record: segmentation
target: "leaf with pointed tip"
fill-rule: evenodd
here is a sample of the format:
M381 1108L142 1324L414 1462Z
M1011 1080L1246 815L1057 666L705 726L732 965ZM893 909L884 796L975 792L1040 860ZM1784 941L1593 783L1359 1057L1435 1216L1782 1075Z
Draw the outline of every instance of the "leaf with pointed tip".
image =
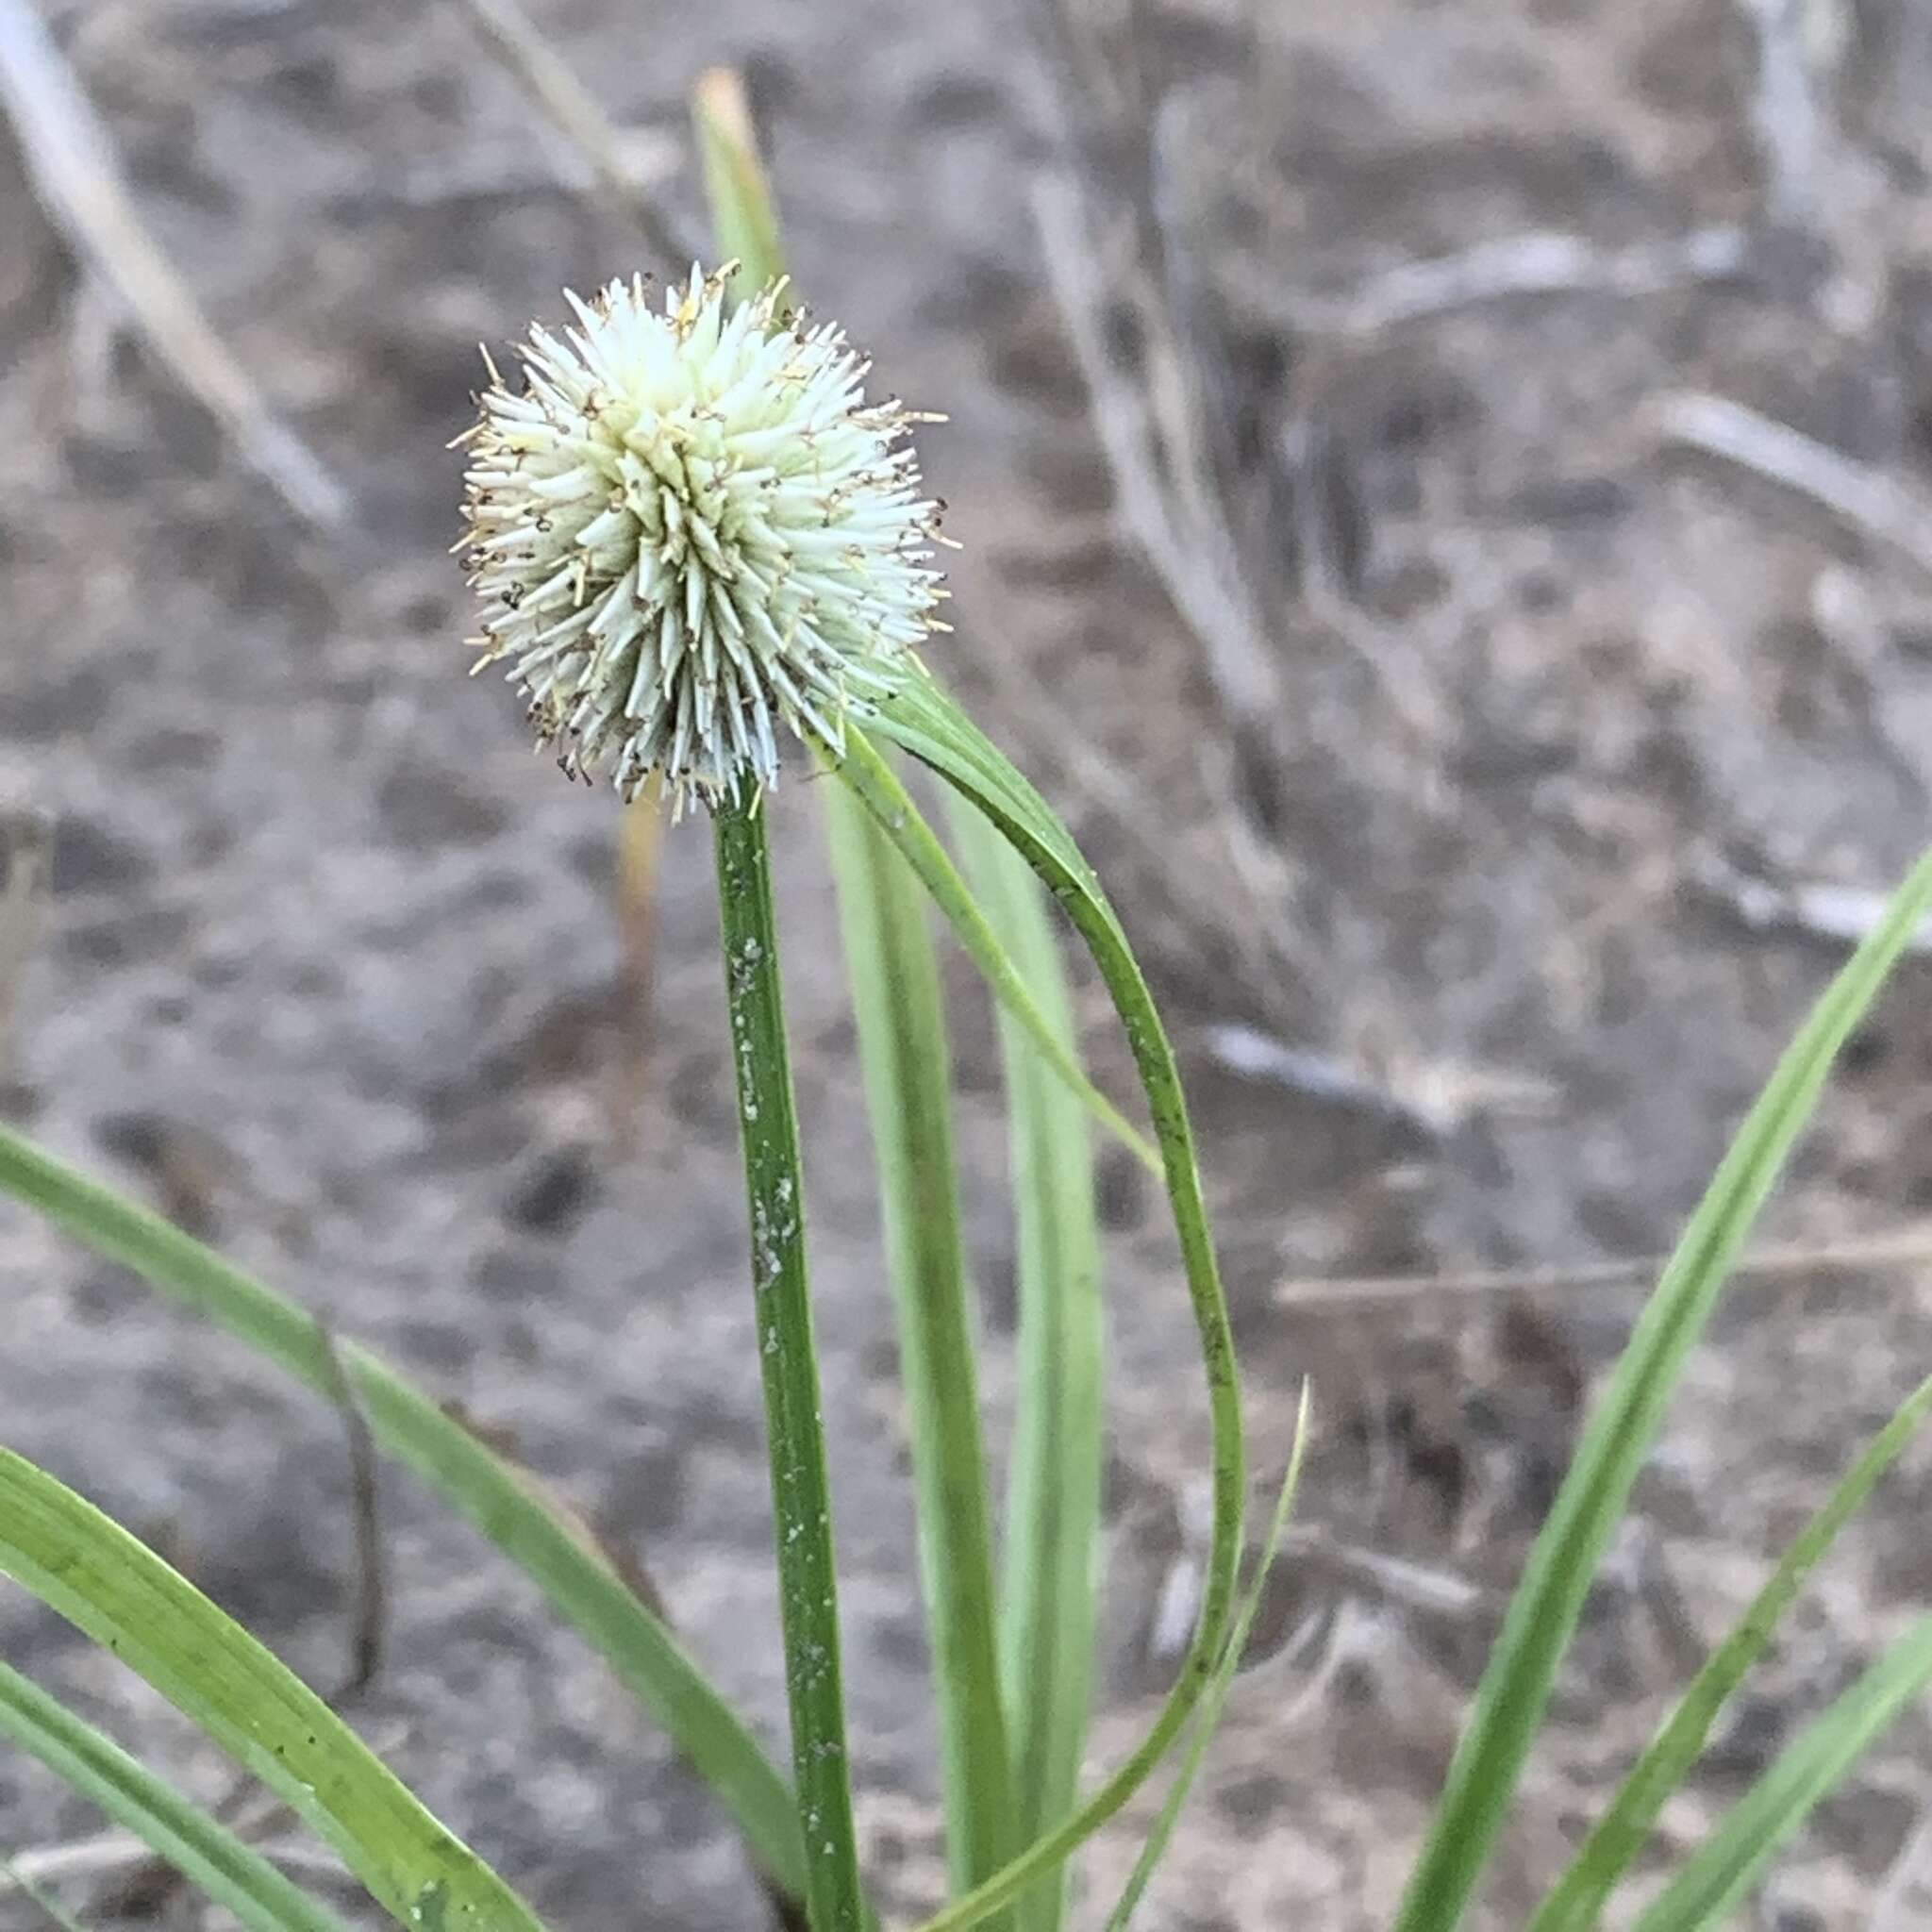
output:
M791 1897L803 1896L803 1846L790 1786L663 1623L643 1604L580 1527L556 1509L524 1474L365 1346L326 1337L310 1314L156 1214L73 1169L0 1124L0 1190L35 1208L91 1250L129 1268L152 1287L213 1322L329 1401L339 1400L339 1365L376 1441L410 1466L541 1587L552 1604L602 1655L728 1807L755 1856Z
M1736 1626L1702 1667L1671 1717L1630 1773L1610 1807L1531 1920L1525 1932L1586 1932L1596 1924L1606 1899L1645 1841L1664 1802L1682 1782L1700 1753L1718 1711L1768 1642L1809 1573L1932 1410L1932 1377L1927 1377L1904 1402L1791 1544Z
M0 1450L0 1569L113 1653L193 1721L327 1841L375 1900L402 1924L422 1924L425 1911L440 1906L451 1923L491 1927L494 1932L541 1932L540 1922L500 1878L424 1807L323 1700L241 1626L130 1534L45 1472L11 1451Z
M74 1789L135 1835L208 1897L226 1907L252 1932L344 1932L343 1924L231 1832L54 1697L4 1663L0 1663L0 1731L44 1763Z
M1820 998L1734 1139L1642 1313L1585 1431L1506 1615L1393 1932L1454 1932L1492 1848L1593 1577L1692 1344L1704 1331L1733 1262L1815 1106L1834 1058L1932 906L1932 855L1918 864L1881 921Z
M1305 1380L1299 1402L1290 1461L1258 1557L1255 1574L1244 1595L1213 1682L1203 1701L1184 1759L1134 1868L1121 1900L1108 1921L1108 1932L1124 1932L1170 1841L1188 1795L1224 1711L1245 1651L1292 1510L1299 1485L1308 1432L1310 1388Z
M1837 1786L1860 1755L1932 1681L1932 1618L1926 1618L1902 1638L1777 1758L1637 1921L1634 1932L1707 1932L1728 1918L1776 1851L1816 1804Z
M944 851L868 739L888 738L935 771L988 816L1059 900L1094 960L1121 1018L1150 1110L1202 1354L1212 1429L1212 1524L1201 1613L1175 1683L1142 1741L1090 1798L996 1875L926 1922L921 1932L951 1932L979 1922L1054 1871L1141 1787L1184 1729L1215 1674L1234 1609L1245 1482L1240 1392L1225 1298L1221 1286L1178 1071L1161 1022L1117 917L1065 829L1018 771L917 665L868 709L863 730L848 723L843 756L834 755L835 767L931 891L979 962Z

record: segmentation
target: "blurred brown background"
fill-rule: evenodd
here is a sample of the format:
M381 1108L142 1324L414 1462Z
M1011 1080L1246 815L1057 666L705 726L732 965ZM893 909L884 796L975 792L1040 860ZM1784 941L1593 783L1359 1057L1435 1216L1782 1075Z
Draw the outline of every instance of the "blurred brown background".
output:
M535 760L508 692L463 675L457 458L477 345L510 341L568 285L674 267L704 220L683 103L714 61L747 73L799 279L876 358L876 380L950 414L924 440L958 560L945 672L1068 814L1144 945L1201 1116L1265 1474L1279 1466L1300 1375L1316 1376L1317 1442L1291 1554L1222 1742L1145 1915L1150 1929L1387 1923L1466 1696L1593 1378L1747 1099L1847 941L1925 837L1932 769L1932 14L1918 0L553 0L533 9L620 130L652 224L601 190L469 11L358 0L103 0L0 8L18 139L0 137L0 1020L8 1116L152 1200L380 1345L550 1479L647 1572L691 1644L774 1739L782 1718L708 852L699 828L667 839L647 1031L612 910L618 813ZM1932 1356L1924 967L1910 965L1858 1041L1621 1536L1485 1908L1513 1925L1703 1648L1746 1600L1772 1553ZM741 1855L702 1790L504 1564L398 1474L384 1484L390 1624L384 1671L355 1706L405 1775L560 1928L769 1923ZM15 1445L158 1542L318 1682L339 1677L355 1622L347 1451L335 1418L134 1285L0 1208L0 1412ZM885 1902L913 1910L939 1883L932 1737L886 1296L837 948L809 785L777 799L864 1824ZM1096 1755L1116 1756L1165 1673L1203 1535L1204 1440L1184 1302L1158 1205L1128 1167L1103 1161L1114 1334L1106 1711ZM1666 1842L1691 1843L1809 1711L1931 1595L1932 1453L1916 1452L1847 1539L1715 1747ZM1927 1924L1932 1729L1914 1716L1818 1817L1743 1922L1767 1932ZM991 1023L958 972L964 1154L992 1396L1005 1384L1011 1262ZM13 1591L0 1647L212 1796L226 1773L155 1699ZM59 1846L97 1827L37 1766L0 1757L0 1851ZM193 400L161 344L226 345L219 415ZM1111 1902L1145 1814L1088 1860L1090 1908ZM151 246L206 312L206 341L157 296ZM100 1887L88 1914L197 1923ZM1089 985L1096 1063L1121 1061Z

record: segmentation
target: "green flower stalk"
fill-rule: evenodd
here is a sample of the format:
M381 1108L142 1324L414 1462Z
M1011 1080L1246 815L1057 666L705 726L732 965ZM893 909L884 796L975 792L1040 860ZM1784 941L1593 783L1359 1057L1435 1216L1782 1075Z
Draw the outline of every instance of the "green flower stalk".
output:
M746 1178L758 1348L764 1391L795 1778L806 1855L808 1915L811 1932L860 1932L863 1915L846 1752L834 1549L818 1374L808 1283L799 1146L784 1024L767 841L760 804L744 808L726 798L713 812L726 988Z
M483 606L480 663L503 662L528 698L534 731L573 777L606 773L626 801L655 782L678 816L693 801L713 814L727 1000L747 1186L758 1354L764 1383L794 1762L811 1932L858 1932L863 1921L846 1756L831 1518L805 1257L803 1181L786 1043L763 804L779 773L781 736L837 751L848 710L888 691L892 662L936 630L942 582L931 564L939 507L923 495L907 429L921 418L895 401L865 401L866 365L837 328L787 310L781 283L734 307L724 276L696 271L656 309L641 280L612 283L591 304L567 296L577 322L559 334L533 328L516 382L492 374L468 442L466 569Z

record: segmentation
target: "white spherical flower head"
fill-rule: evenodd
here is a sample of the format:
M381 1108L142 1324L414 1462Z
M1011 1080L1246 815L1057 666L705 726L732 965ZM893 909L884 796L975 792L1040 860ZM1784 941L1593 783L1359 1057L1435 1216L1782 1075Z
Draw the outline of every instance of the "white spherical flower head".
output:
M516 389L495 372L468 441L466 564L484 607L481 664L508 660L539 735L574 776L607 769L626 799L656 774L675 805L739 798L777 775L778 728L838 743L847 707L880 690L889 661L934 630L942 580L930 565L939 505L923 497L908 425L923 420L894 400L867 406L861 389L869 367L836 326L783 319L782 284L732 309L722 276L696 272L655 311L641 279L611 283L591 304L568 296L579 325L559 336L533 327Z

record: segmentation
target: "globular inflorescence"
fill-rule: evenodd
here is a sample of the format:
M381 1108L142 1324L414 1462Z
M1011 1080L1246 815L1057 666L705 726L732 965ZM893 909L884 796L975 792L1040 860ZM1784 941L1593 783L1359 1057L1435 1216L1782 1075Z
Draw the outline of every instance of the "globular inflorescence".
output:
M780 730L837 744L848 706L877 692L893 658L935 630L942 579L931 565L939 505L924 496L908 427L923 418L893 400L867 405L861 389L869 368L837 327L787 315L782 284L733 308L722 275L692 277L654 308L642 280L611 283L590 304L568 295L578 324L558 335L536 327L520 352L521 382L492 375L467 441L465 563L483 608L480 665L502 661L529 700L533 727L574 776L608 771L626 799L656 775L675 806L740 798L777 775Z

